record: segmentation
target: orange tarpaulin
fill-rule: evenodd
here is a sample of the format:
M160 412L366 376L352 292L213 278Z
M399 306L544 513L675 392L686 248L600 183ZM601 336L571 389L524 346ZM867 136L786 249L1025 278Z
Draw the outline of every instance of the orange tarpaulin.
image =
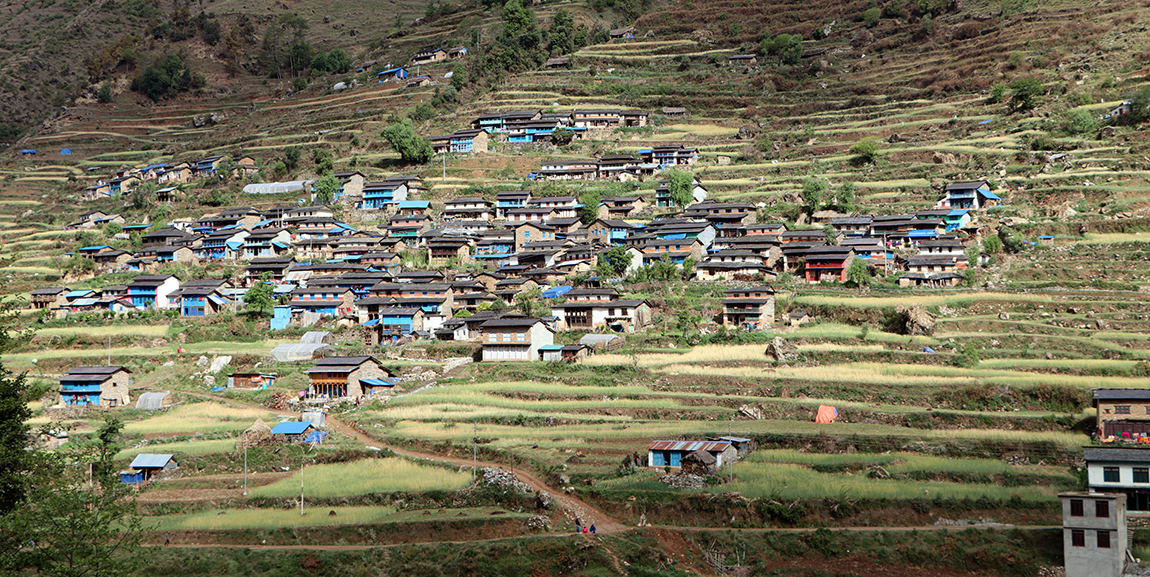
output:
M835 407L827 405L819 405L815 420L816 423L829 423L833 421L837 418L838 412Z

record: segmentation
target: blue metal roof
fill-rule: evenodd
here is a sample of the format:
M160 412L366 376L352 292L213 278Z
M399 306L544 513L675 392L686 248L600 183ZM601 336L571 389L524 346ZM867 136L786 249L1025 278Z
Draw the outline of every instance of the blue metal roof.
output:
M934 237L938 234L935 230L914 230L907 232L907 236L911 238L915 238Z
M978 189L978 193L984 197L988 199L997 200L1001 200L999 196L998 196L992 192L982 189Z
M141 230L149 228L152 225L148 224L132 224L128 225L121 226L123 230Z
M224 243L228 248L234 251L239 249L244 243L243 241L228 241Z
M283 248L285 249L290 248L290 245L286 243L278 241L274 241L270 244L279 248Z
M137 469L142 468L163 468L173 458L173 454L151 454L143 453L136 456L130 466Z
M81 289L82 290L72 290L65 294L65 298L69 299L85 297L94 291Z
M80 251L96 251L104 249L109 247L106 245L95 245L91 246L84 247L77 249Z
M556 345L543 345L539 347L539 351L558 351L562 350L563 346L561 345Z
M361 326L371 327L377 325L380 321L380 319L373 319L361 324Z
M272 434L283 434L294 435L303 434L308 428L312 427L312 423L308 422L282 422L275 425L272 429Z
M227 300L219 296L212 294L208 295L208 299L219 306L223 306L227 304Z
M360 383L366 384L370 386L384 386L391 387L396 385L397 383L393 381L386 379L360 379Z
M430 201L426 200L407 200L405 201L400 201L398 204L399 209L424 208L428 208L430 205Z
M963 209L956 209L949 212L946 216L951 217L960 217L965 215L970 211Z
M264 220L254 224L255 228L257 228L274 224L274 220Z
M399 68L393 68L379 72L376 76L383 75L384 75L397 72L405 69L401 67Z

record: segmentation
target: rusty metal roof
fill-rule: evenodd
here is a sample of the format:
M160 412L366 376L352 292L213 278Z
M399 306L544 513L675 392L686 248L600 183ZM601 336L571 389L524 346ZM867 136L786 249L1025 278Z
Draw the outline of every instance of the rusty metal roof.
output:
M683 441L661 440L652 442L648 445L647 450L666 451L680 451L691 452L702 450L709 452L722 452L732 445L730 442L720 441Z

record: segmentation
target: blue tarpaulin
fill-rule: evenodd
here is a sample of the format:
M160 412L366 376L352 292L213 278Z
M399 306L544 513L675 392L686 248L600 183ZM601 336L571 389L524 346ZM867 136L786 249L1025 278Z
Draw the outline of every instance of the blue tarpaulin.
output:
M924 347L920 352L934 354L937 352L935 350L928 346L929 347Z
M61 155L71 155L72 153L72 149L70 148L62 148L60 152Z
M560 286L553 287L543 292L541 295L542 298L558 298L570 291L573 288L570 286L562 285Z

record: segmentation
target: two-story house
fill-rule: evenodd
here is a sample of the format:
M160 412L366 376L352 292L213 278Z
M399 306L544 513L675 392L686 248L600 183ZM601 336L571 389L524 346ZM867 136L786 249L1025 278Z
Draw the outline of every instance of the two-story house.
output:
M121 366L76 366L60 377L60 392L63 403L70 406L82 406L86 405L108 407L126 406L130 401L129 388L131 383L130 370Z
M758 331L767 329L775 320L775 292L773 288L768 286L756 286L752 287L730 289L724 290L723 309L721 322L726 327L739 327L749 330Z
M541 359L540 347L554 345L554 330L541 319L535 318L500 318L485 322L480 327L482 334L482 360L486 362L515 361L533 361Z

